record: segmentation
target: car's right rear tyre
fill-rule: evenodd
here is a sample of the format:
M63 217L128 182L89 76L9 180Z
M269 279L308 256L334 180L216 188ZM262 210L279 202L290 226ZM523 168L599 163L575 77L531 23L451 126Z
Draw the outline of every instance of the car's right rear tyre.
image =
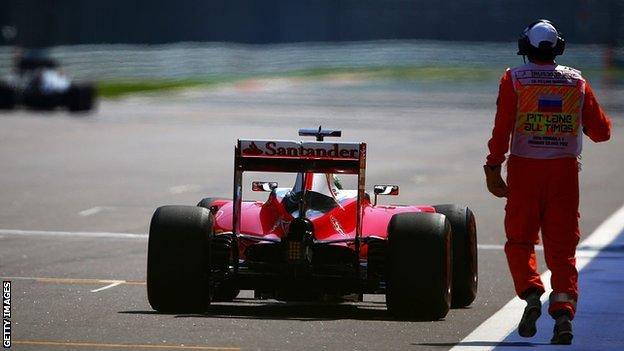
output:
M0 110L11 110L15 107L16 99L15 92L13 88L9 85L3 82L0 82Z
M96 90L94 86L90 84L72 84L66 94L67 103L67 107L70 112L84 112L92 110L94 106L96 95Z
M451 308L457 308L467 307L475 300L478 288L478 268L477 231L475 217L471 210L467 207L453 204L446 204L433 206L437 212L445 215L451 224L452 230L453 252L453 274L452 297Z
M207 209L193 206L164 206L157 209L152 218L149 235L147 269L147 292L150 305L157 311L168 313L204 313L210 304L209 265L210 243L213 233L213 216Z
M386 268L387 285L386 290L386 302L388 310L392 315L399 319L438 320L445 317L449 310L451 301L452 265L452 238L451 225L444 215L429 213L401 213L393 216L388 227L388 252Z

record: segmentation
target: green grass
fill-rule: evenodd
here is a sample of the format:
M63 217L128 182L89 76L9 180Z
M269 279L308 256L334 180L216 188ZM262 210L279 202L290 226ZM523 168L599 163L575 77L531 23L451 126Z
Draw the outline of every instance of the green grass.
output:
M151 80L142 79L140 80L115 80L98 82L97 87L98 95L105 98L115 98L131 94L173 90L178 89L210 85L216 83L209 80L182 79L170 80L163 80L159 79Z
M624 82L624 68L608 68L606 69L590 69L582 71L583 76L588 77L592 83L595 80L615 81Z
M208 86L250 79L272 78L319 79L347 76L363 79L416 80L427 82L478 82L497 81L503 73L503 68L490 68L474 66L460 67L430 66L381 66L377 67L349 68L319 68L272 74L231 76L204 78L182 79L162 79L120 80L102 81L98 83L98 95L105 98L115 98L137 93L159 92L179 89ZM589 70L584 72L593 80L598 79L609 79L624 80L624 69L608 69L606 70Z

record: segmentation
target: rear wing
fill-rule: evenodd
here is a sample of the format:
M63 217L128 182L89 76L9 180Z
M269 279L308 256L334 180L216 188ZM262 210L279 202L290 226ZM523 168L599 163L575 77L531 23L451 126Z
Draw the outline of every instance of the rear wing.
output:
M239 236L242 198L242 174L246 171L302 173L325 173L352 174L358 176L357 212L355 246L357 257L359 257L361 231L362 203L365 193L366 143L342 142L302 141L264 140L239 139L235 149L233 203L233 223L232 227L235 239ZM234 250L235 262L238 262L238 250Z
M269 140L252 140L240 139L236 148L235 157L236 170L247 171L286 172L297 173L301 172L324 173L358 174L363 171L361 162L366 159L366 143L341 142L304 142Z

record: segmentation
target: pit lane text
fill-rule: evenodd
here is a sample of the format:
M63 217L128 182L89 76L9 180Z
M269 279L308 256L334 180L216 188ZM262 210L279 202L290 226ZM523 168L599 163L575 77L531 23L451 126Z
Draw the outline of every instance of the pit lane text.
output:
M564 134L575 134L577 122L571 114L554 114L532 113L527 113L524 125L524 132L534 132L559 135Z

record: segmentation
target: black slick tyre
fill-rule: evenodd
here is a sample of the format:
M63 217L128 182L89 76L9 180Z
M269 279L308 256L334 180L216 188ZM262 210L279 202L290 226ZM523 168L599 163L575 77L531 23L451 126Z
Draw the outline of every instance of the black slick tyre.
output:
M219 286L214 287L212 298L212 301L217 302L230 302L234 300L238 295L241 290L234 287L229 284L224 284Z
M0 82L0 110L12 110L15 106L16 102L16 98L14 89L9 85L3 82Z
M70 112L84 112L92 110L94 106L96 93L94 85L89 84L72 84L66 94L66 101L67 107Z
M212 211L212 207L215 200L218 200L218 198L208 197L204 198L197 204L198 207L202 207L208 209Z
M475 217L471 210L467 207L453 204L435 205L436 213L444 214L451 223L453 240L453 271L452 302L451 304L453 308L460 308L468 306L473 302L476 297L478 285L477 233Z
M212 295L212 301L217 302L229 302L236 298L240 292L240 290L229 282L221 282L213 286ZM225 240L218 240L222 238L218 238L213 242L212 253L213 253L212 257L213 261L222 261L230 259L229 255L230 247L223 247L229 241ZM207 209L214 213L213 202L219 198L208 197L201 200L197 205L198 207L202 207ZM223 267L224 265L214 265ZM215 266L211 268L217 269ZM226 263L225 267L227 267Z
M386 275L387 279L386 296L386 302L389 312L398 319L428 320L438 320L445 317L449 310L451 301L452 257L452 242L451 225L444 215L428 213L401 213L393 216L389 223L388 230L388 254L386 260Z
M159 312L172 313L204 313L210 304L209 269L210 241L213 234L213 218L210 212L204 208L192 206L163 206L156 210L151 220L148 247L147 272L147 292L150 305Z

